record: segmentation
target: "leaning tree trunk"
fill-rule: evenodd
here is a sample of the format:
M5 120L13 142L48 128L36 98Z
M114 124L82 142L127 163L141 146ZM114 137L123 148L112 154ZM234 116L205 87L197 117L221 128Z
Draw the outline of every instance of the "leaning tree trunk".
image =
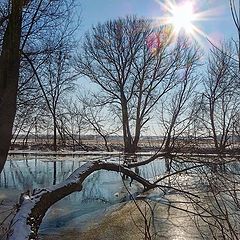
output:
M18 83L19 76L20 60L20 42L21 34L22 14L23 0L12 0L11 11L8 22L6 30L3 38L2 49L0 57L0 174L3 169L7 156L11 141L12 135L12 129L16 111L16 99Z
M118 164L111 163L103 161L92 161L94 162L89 162L83 165L74 172L63 182L49 188L43 189L34 190L32 195L26 193L21 196L19 209L12 221L10 227L8 237L9 240L23 240L30 239L32 240L37 239L38 230L45 214L48 209L55 203L70 194L74 192L82 190L82 184L85 179L92 173L96 171L101 169L113 171L117 172L121 172L126 175L137 181L143 185L145 189L151 189L157 186L151 183L145 179L136 174L129 169Z

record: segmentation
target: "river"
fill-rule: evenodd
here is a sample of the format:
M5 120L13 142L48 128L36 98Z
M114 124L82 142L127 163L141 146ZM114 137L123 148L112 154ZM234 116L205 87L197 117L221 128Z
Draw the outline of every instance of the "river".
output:
M121 174L103 170L101 170L88 177L84 183L82 191L72 194L55 204L47 213L41 226L40 231L40 236L46 236L57 235L60 231L65 233L73 231L84 231L93 222L98 223L98 219L102 219L108 212L131 198L128 191L133 194L142 190L141 186L136 183L130 185L131 179L126 179L124 185ZM152 191L147 196L152 202L160 204L160 208L163 214L156 221L158 225L165 226L161 232L162 238L154 238L157 239L201 239L201 234L198 233L195 223L187 213L179 210L176 208L186 208L186 198L182 196L182 192L176 193L175 188L186 190L196 193L196 186L198 186L198 192L205 192L208 185L202 171L209 167L209 164L205 164L200 170L191 169L186 172L181 172L181 169L195 167L193 166L202 164L198 162L184 162L177 159L177 161L171 161L171 169L169 166L169 160L161 158L149 164L133 169L146 179L155 179L180 170L180 173L164 180L162 183L167 187L164 190ZM36 188L46 187L60 182L64 180L76 169L86 162L104 158L103 156L63 157L17 156L18 157L10 156L0 177L0 201L9 206L18 202L19 197L22 192ZM239 164L235 162L231 162L228 167L232 173L239 172ZM117 163L123 160L117 156L105 157L110 161ZM169 213L169 200L175 204ZM222 171L222 165L217 165L217 171ZM193 210L192 205L187 208ZM125 185L129 190L127 191Z

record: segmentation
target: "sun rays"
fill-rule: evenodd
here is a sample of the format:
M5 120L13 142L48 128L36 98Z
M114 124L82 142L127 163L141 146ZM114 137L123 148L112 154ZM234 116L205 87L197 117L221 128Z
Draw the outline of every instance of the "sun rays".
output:
M201 21L206 21L211 19L218 14L218 9L207 9L206 6L204 11L204 9L200 9L199 5L200 1L186 0L179 1L169 0L162 1L156 0L159 5L161 6L162 16L157 18L155 22L158 25L171 26L172 29L171 38L176 38L180 34L185 34L189 37L195 40L201 44L202 38L209 38L205 32L199 27Z

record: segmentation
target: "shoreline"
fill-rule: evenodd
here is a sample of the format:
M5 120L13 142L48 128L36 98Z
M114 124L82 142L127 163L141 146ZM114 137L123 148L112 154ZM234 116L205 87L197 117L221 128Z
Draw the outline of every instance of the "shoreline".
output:
M93 156L122 156L126 155L131 156L143 156L150 157L157 154L159 157L163 157L168 154L165 152L138 152L133 155L129 154L124 154L124 152L119 152L95 151L63 151L65 150L55 152L53 151L49 151L23 150L9 150L8 156L22 155L31 156L52 156L57 157L55 156L64 157L72 157ZM186 152L173 152L172 151L171 156L175 157L201 157L199 158L206 157L229 157L240 158L240 154L234 154L225 153L221 154L213 153L208 153Z

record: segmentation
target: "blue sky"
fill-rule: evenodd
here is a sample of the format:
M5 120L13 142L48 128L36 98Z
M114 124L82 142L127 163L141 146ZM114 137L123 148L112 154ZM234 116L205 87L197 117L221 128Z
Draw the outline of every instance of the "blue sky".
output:
M154 18L163 16L164 13L160 3L162 3L167 1L153 0L82 0L81 3L82 12L82 16L81 33L83 33L99 22L103 23L107 20L134 14L135 15L141 17ZM229 0L192 0L194 3L197 12L201 12L210 11L206 20L202 21L196 22L197 27L215 40L223 39L227 39L235 35L235 30L233 24L230 13L229 4ZM204 44L207 44L206 40ZM174 1L177 3L178 1Z
M81 6L81 16L82 20L80 30L80 35L83 36L85 32L98 23L103 23L110 19L114 19L128 15L135 15L140 17L153 18L158 18L164 16L164 10L161 4L171 0L99 0L81 0L80 4ZM209 12L205 20L193 23L200 29L216 44L221 41L229 39L237 34L231 16L229 4L229 0L174 0L178 4L182 1L192 1L194 4L196 12ZM207 52L211 45L204 36L199 36L201 47ZM82 78L81 85L91 88L92 85L90 81Z

